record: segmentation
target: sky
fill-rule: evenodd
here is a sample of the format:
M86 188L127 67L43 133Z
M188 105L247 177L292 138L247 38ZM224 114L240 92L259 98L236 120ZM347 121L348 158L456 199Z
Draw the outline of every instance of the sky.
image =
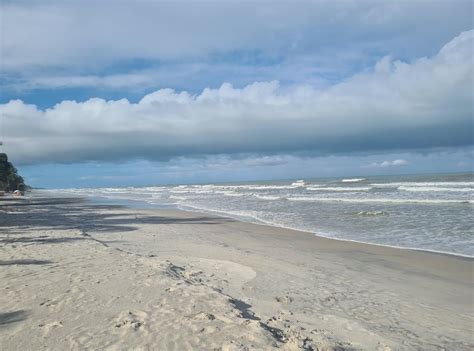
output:
M30 185L41 187L73 187L120 186L339 176L473 171L474 31L472 1L218 1L85 0L80 2L51 0L4 0L0 6L0 139L5 143L0 149L6 152Z

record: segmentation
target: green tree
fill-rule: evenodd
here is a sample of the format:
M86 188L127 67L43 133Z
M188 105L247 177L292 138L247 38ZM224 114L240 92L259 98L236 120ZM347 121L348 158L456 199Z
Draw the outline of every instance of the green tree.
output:
M22 177L18 175L17 170L8 159L7 155L4 153L0 153L0 191L13 191L17 190L24 191L25 187L24 181Z

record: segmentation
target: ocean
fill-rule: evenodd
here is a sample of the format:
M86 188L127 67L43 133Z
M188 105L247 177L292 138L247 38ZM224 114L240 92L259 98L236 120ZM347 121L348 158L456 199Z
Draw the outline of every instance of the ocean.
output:
M47 192L92 197L120 203L138 201L157 208L175 208L185 210L193 210L231 217L240 220L306 231L322 236L337 239L471 256L474 256L474 199L474 174L389 176L340 178L299 179L283 181L263 181L231 183L110 188L92 188L47 190Z

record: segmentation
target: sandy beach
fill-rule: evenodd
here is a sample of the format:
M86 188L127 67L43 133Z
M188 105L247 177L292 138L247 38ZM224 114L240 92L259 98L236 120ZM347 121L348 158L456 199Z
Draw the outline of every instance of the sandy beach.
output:
M326 239L307 233L248 223L205 214L170 210L134 209L111 205L97 205L78 198L34 198L0 201L0 350L126 349L157 350L467 350L473 349L473 259L463 257Z

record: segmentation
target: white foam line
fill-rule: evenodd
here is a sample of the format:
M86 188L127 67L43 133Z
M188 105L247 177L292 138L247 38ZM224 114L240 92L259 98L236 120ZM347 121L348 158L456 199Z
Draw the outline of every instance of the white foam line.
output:
M434 187L425 187L419 186L415 187L411 186L399 186L398 189L400 190L414 192L466 192L473 192L474 188L454 188Z
M179 203L177 208L186 211L190 210L189 209L207 212L208 213L217 215L221 217L234 218L243 221L247 218L252 218L258 222L247 221L245 222L257 224L265 223L266 222L257 217L248 213L240 213L236 211L227 211L211 209L206 207L199 206L188 204Z
M389 187L410 186L420 187L427 186L431 186L435 187L442 186L440 187L452 186L474 186L474 182L394 182L390 183L374 183L370 184L371 186L382 187Z
M257 198L259 198L258 199L271 201L285 199L284 197L278 196L267 196L255 194L252 195Z
M366 180L365 178L353 178L349 179L342 179L341 182L345 183L349 183L360 182Z
M221 190L234 190L238 189L247 190L272 190L287 189L291 190L292 189L296 189L304 187L304 184L299 183L296 185L259 185L255 184L243 185L211 185L213 184L205 185L200 185L190 186L187 188L180 187L180 188L175 187L170 189L184 190L183 189L191 190L192 189L199 189L214 190L212 189ZM313 185L316 186L318 185Z
M474 203L474 200L442 200L404 199L386 199L388 198L380 199L358 199L336 198L327 198L305 197L289 197L286 199L290 201L313 202L336 202L359 203L400 203L398 204L407 203L432 204L456 203L459 204L470 204Z
M249 194L238 193L233 191L214 191L215 194L224 195L224 196L237 197L241 197Z
M343 192L358 191L367 191L373 188L369 187L308 187L305 189L312 191L339 191Z

